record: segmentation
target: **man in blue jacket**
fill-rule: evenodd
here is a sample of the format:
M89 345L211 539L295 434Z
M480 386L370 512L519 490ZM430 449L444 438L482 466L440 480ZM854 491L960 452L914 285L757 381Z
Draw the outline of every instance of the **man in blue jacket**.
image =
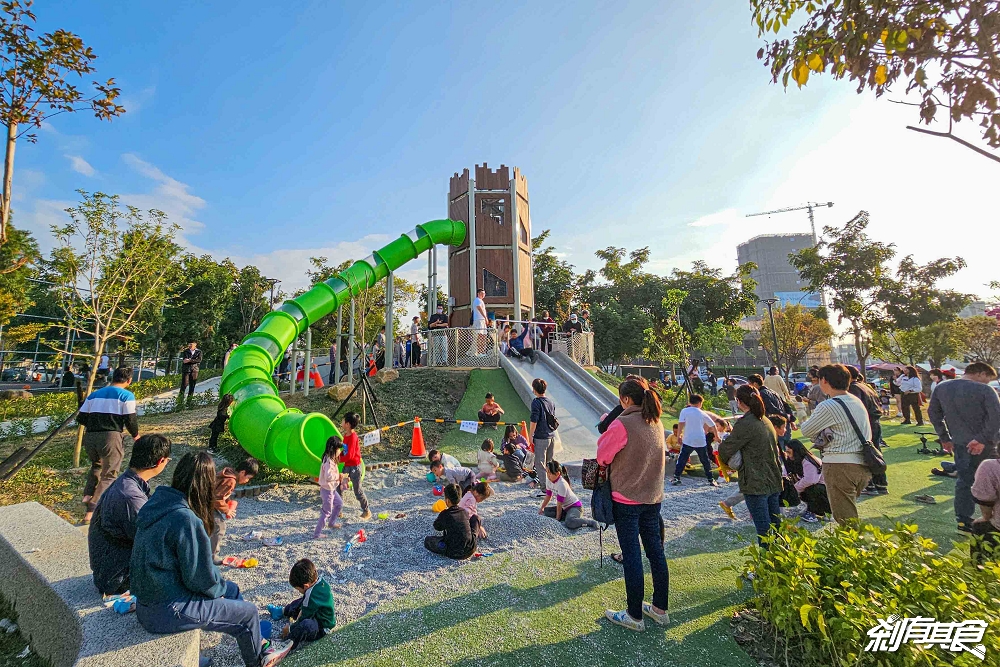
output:
M95 585L103 595L118 595L129 590L130 583L129 574L133 543L136 531L136 519L139 511L147 501L151 492L148 482L162 472L170 460L171 444L169 439L159 434L149 434L138 439L134 444L128 470L114 481L103 494L95 509L88 535L89 558Z
M83 493L83 502L87 509L82 524L89 524L100 497L118 475L124 455L123 431L127 429L133 438L139 437L135 395L126 389L132 382L133 372L132 368L117 368L114 373L111 384L91 393L80 408L76 421L86 429L82 444L91 463Z

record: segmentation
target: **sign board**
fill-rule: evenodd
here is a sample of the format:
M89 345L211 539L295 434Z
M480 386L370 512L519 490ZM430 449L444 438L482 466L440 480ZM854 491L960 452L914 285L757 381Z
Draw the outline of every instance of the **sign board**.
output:
M775 292L774 296L779 302L779 307L783 307L791 305L800 305L807 309L814 309L822 306L821 294L817 293L798 291L800 292Z
M380 443L381 439L381 430L377 429L376 430L369 432L364 435L363 442L363 446L369 446L374 445Z
M460 431L469 432L467 433L477 434L478 432L479 425L477 421L462 421L460 424Z

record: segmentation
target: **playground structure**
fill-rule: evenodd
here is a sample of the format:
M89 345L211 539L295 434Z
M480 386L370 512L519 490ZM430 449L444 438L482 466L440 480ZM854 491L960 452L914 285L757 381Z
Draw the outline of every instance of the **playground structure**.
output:
M328 437L340 434L333 422L323 413L307 413L285 406L272 379L273 373L287 348L315 322L330 314L407 262L438 245L458 246L466 239L466 225L461 221L442 219L422 224L327 281L318 284L304 294L284 302L279 308L267 314L258 328L247 336L231 354L222 376L220 394L232 393L236 401L230 423L231 431L248 453L276 467L288 468L299 474L318 476L322 456Z

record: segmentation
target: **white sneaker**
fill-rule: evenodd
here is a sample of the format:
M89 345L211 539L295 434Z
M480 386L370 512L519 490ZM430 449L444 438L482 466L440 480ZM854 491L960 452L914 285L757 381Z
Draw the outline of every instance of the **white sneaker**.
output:
M605 613L606 618L613 623L638 632L644 631L645 627L643 619L635 620L629 615L627 610L616 611L608 609Z
M293 644L292 642L287 642L282 646L277 648L274 644L262 654L260 662L260 667L273 667L282 661L291 651Z
M669 617L668 612L665 611L661 613L654 611L652 603L642 602L642 608L643 614L648 617L660 626L665 626L669 624Z

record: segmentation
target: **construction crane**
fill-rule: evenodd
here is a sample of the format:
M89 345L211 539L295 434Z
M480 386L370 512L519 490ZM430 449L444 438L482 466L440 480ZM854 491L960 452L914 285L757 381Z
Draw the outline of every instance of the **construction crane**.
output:
M816 233L814 215L814 209L822 207L831 207L835 204L832 202L821 203L815 202L810 202L802 206L790 207L764 212L748 214L745 217L750 217L766 215L803 210L807 210L812 232L813 242L815 245L819 239Z

